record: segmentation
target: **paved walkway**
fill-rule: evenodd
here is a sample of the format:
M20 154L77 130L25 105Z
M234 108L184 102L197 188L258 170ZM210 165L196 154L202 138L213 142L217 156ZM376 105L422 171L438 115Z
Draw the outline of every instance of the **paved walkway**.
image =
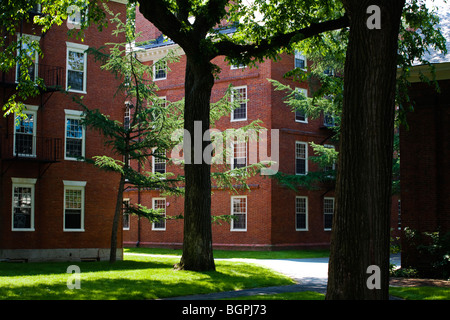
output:
M235 298L253 295L266 294L274 294L290 292L313 291L326 294L328 274L328 258L314 258L312 259L222 259L225 260L240 261L258 264L264 266L291 277L296 283L292 285L257 288L232 291L221 292L206 294L166 298L165 300L211 300ZM400 255L393 255L390 262L400 266Z
M193 295L168 298L164 300L215 300L241 297L253 295L268 294L274 294L290 292L310 291L314 291L322 293L326 293L328 266L328 258L318 258L316 259L228 259L225 260L240 261L258 264L267 267L291 277L297 284L282 286L267 287L230 291L198 295Z

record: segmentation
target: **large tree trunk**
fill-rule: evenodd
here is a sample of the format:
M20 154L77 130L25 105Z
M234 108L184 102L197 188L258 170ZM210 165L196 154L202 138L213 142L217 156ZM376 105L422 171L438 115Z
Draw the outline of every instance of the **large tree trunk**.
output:
M214 84L214 79L212 73L212 66L207 58L203 59L198 55L187 55L185 90L184 128L190 133L190 159L188 150L186 148L189 144L185 144L185 195L184 216L184 231L183 252L181 260L178 266L182 269L187 270L202 271L215 270L212 246L211 207L211 169L209 164L203 160L203 151L209 142L207 141L201 142L204 132L210 128L210 103L211 91ZM197 130L193 129L197 123Z
M393 147L393 134L398 34L404 0L380 0L376 1L342 0L350 19L350 34L345 66L344 83L344 97L342 117L338 173L336 187L336 205L332 231L331 250L328 279L327 299L387 299L389 282L389 259L391 180ZM366 12L369 5L377 5L381 10L381 29L368 29L367 20L372 16ZM380 271L368 268L375 265Z

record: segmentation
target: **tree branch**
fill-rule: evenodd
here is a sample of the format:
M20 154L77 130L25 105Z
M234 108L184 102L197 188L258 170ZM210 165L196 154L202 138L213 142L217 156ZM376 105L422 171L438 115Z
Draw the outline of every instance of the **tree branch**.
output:
M187 37L181 22L174 13L172 13L166 2L163 0L138 0L139 4L139 9L146 19L151 22L164 34L177 43L182 47L186 44Z
M253 57L261 57L263 56L272 50L289 46L292 40L299 41L306 39L327 31L330 31L344 28L349 26L349 20L346 14L343 17L333 20L312 24L308 27L298 30L283 34L276 35L268 39L261 40L261 42L257 44L240 45L228 40L222 40L214 44L216 50L215 52L215 56L225 55L226 56L233 59L241 60L246 58L249 59Z

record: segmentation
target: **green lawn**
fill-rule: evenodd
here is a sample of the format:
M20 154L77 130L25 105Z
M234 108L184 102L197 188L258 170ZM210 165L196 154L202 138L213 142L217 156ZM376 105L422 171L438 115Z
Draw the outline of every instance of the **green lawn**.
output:
M301 292L294 292L275 294L261 295L257 295L241 297L226 300L325 300L325 295L317 292L309 291L303 291Z
M404 299L409 300L450 300L450 288L446 287L429 287L426 286L422 287L390 287L389 291L391 295Z
M329 250L291 250L269 251L248 251L226 250L214 250L213 252L214 258L220 259L223 258L238 258L261 259L289 259L312 258L320 258L329 257ZM171 255L181 256L182 252L181 250L154 248L124 248L124 253L141 253L148 254Z
M33 300L44 299L51 300L66 299L100 300L109 299L154 299L167 297L235 290L246 288L293 284L292 280L287 277L258 266L239 262L216 261L216 272L202 272L178 271L173 269L173 265L178 262L180 258L166 257L154 257L130 255L112 265L107 262L88 262L70 263L66 262L40 263L0 263L0 299L22 299ZM67 281L71 275L67 273L67 267L72 264L79 266L81 271L80 278L81 289L67 289Z

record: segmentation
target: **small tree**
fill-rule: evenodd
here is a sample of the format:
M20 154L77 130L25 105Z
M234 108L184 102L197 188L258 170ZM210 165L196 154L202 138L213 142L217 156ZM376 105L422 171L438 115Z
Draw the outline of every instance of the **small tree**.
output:
M168 150L174 146L176 142L171 140L171 133L182 126L180 112L179 103L161 103L161 99L155 94L157 90L156 85L147 79L151 78L152 66L145 66L137 60L135 52L130 50L132 37L130 21L122 22L118 14L110 20L117 25L115 35L126 31L127 37L127 43L107 43L108 49L88 49L90 53L103 63L102 69L109 71L122 80L116 94L120 97L125 97L127 107L130 115L128 121L122 122L110 119L108 115L104 115L97 109L91 109L83 103L82 99L73 98L84 108L84 124L100 132L106 139L106 143L118 157L98 156L86 160L91 162L101 169L118 173L120 178L112 227L111 242L110 262L116 262L117 236L119 223L123 208L123 193L127 185L161 190L181 194L182 192L178 184L184 178L176 177L169 173L163 174L143 171L131 165L131 161L138 163L140 168L144 167L151 157L166 158L164 150ZM144 216L153 221L161 219L160 211L151 209L138 205L127 208L130 212ZM174 58L170 56L164 59L170 60Z

